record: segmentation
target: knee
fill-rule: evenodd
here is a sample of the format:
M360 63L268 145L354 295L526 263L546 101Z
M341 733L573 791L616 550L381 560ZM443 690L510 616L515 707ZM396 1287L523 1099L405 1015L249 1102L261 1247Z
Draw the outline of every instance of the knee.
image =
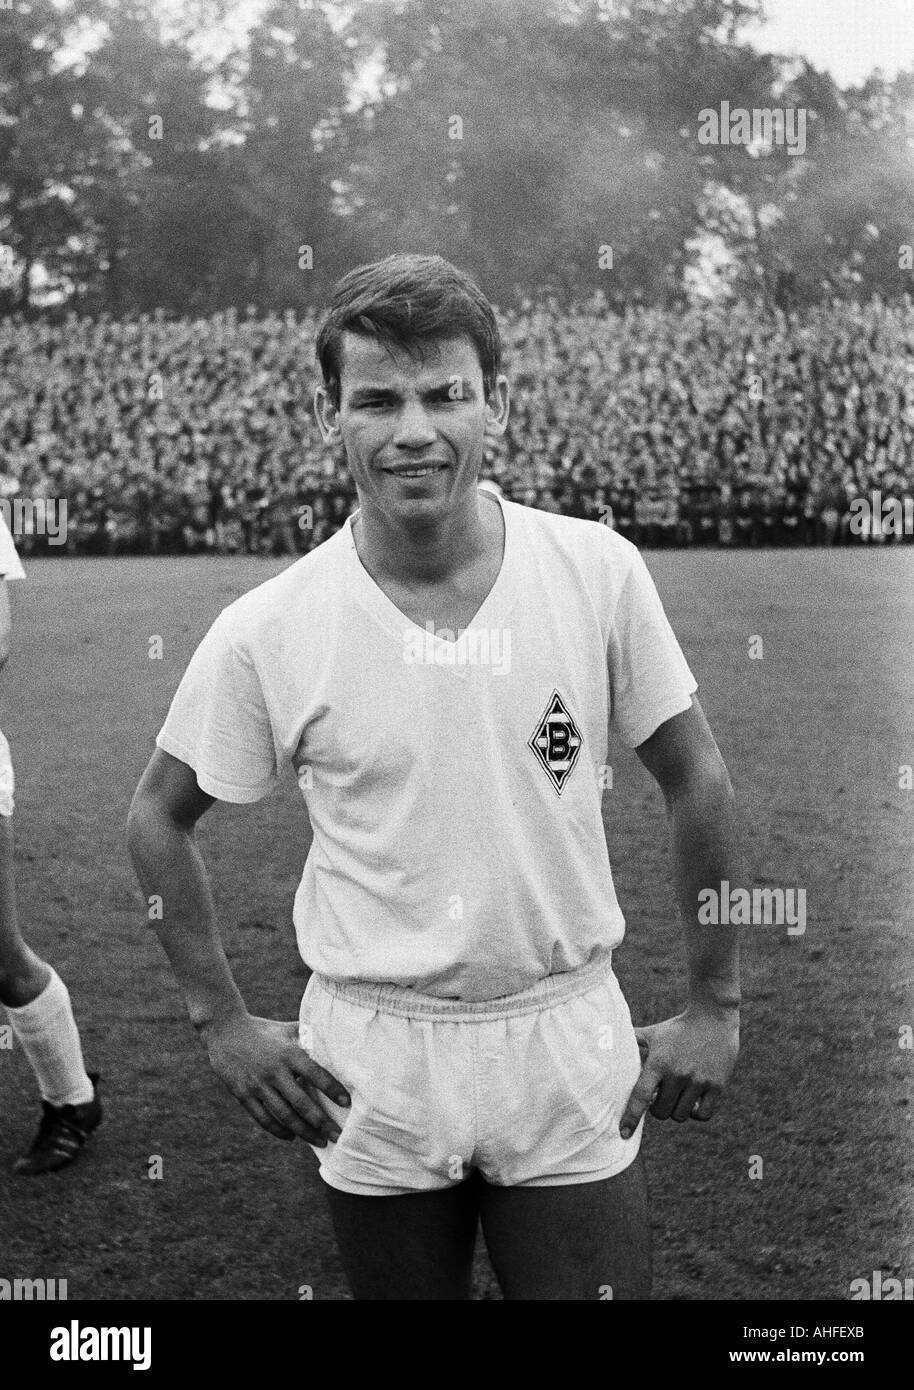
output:
M15 1008L32 1002L47 985L51 977L50 967L23 942L18 941L11 947L9 943L0 943L0 1004Z

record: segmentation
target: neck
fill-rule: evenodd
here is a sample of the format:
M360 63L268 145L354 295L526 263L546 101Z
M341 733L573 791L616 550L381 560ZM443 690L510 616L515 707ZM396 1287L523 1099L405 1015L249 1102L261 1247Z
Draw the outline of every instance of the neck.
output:
M370 505L361 504L360 515L353 524L353 535L360 558L371 575L382 574L390 580L404 584L444 582L477 560L486 550L487 527L482 508L488 512L488 503L480 504L478 491L474 488L456 509L440 520L418 526L399 525Z

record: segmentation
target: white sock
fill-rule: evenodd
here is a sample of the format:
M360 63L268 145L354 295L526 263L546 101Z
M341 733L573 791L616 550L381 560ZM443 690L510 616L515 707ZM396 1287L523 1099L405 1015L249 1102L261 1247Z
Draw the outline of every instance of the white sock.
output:
M93 1098L94 1090L84 1066L78 1029L75 1021L67 987L51 966L51 978L44 990L28 1004L18 1007L5 1006L15 1035L19 1040L36 1076L42 1098L55 1106L86 1103Z

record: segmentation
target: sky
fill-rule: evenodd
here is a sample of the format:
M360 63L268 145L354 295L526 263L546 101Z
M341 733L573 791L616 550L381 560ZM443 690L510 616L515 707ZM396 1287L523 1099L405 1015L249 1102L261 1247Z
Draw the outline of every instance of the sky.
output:
M841 86L857 85L876 67L881 67L887 77L894 78L901 68L914 68L914 0L762 0L770 22L745 34L748 41L764 50L807 57L816 67L827 69Z

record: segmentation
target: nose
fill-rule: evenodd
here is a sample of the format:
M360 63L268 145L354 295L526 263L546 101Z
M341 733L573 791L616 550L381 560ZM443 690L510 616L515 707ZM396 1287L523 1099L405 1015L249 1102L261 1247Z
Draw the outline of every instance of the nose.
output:
M405 404L399 415L393 440L394 446L405 449L418 449L426 447L436 439L436 433L428 414L420 401L413 401Z

